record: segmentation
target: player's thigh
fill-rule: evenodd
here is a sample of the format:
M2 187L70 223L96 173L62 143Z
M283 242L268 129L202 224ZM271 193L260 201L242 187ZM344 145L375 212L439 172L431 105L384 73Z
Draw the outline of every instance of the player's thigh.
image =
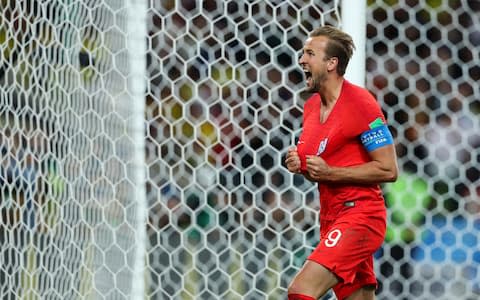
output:
M360 288L347 297L346 300L375 300L375 287L373 286L366 286L361 288Z
M296 293L309 295L313 296L317 298L324 294L329 289L338 283L338 279L333 273L323 266L313 261L307 260L302 268L299 272L295 277L289 287L288 293L292 294Z
M310 255L308 259L318 263L330 270L339 278L347 284L353 283L358 276L358 273L364 273L368 271L373 279L375 278L373 267L373 261L372 256L384 240L384 230L377 230L377 227L384 227L384 220L377 218L366 218L364 220L357 217L353 222L349 220L339 220L330 226L322 235L320 242ZM367 262L371 262L371 266L363 264Z

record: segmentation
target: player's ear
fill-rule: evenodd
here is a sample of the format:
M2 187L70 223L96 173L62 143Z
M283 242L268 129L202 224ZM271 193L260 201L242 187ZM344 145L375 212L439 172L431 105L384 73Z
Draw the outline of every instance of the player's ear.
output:
M327 63L327 70L330 72L336 70L338 65L338 58L336 57L333 57L329 58L329 59Z

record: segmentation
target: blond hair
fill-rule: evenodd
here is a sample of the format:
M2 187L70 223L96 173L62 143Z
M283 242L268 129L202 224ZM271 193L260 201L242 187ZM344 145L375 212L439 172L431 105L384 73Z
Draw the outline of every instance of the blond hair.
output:
M353 54L353 51L355 48L352 37L346 33L339 29L332 26L327 25L316 29L310 33L310 37L324 36L328 38L328 43L325 52L326 56L325 59L327 60L333 57L337 57L338 59L337 73L342 76L344 75L349 61Z

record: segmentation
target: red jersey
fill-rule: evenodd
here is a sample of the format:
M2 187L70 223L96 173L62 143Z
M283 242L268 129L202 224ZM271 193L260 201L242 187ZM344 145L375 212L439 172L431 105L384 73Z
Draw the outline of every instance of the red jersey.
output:
M372 123L379 118L385 123L384 116L377 102L368 91L344 80L340 95L328 117L322 124L320 120L321 99L319 94L314 95L306 101L304 108L303 129L297 145L297 149L301 162L301 170L306 172L306 155L318 155L331 166L340 167L355 166L371 160L360 138L361 134L369 130ZM356 212L385 212L385 206L381 190L378 184L370 185L351 184L319 183L320 204L321 208L320 215L323 222L335 219L340 216L350 208L344 203L354 203Z

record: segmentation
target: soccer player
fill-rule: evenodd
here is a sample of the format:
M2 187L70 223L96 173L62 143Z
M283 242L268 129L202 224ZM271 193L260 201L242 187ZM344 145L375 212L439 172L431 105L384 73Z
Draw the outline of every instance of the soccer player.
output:
M345 80L343 76L354 49L353 40L349 35L334 27L326 26L314 30L304 44L303 53L299 61L306 78L306 90L314 94L305 102L302 133L296 146L289 149L285 161L287 167L290 172L301 174L311 181L317 182L320 198L320 241L288 288L288 300L310 300L319 298L332 288L339 300L368 300L375 299L375 289L377 285L373 264L373 254L381 245L384 239L386 228L386 210L379 183L396 181L398 170L393 139L380 108L376 101L368 91Z

